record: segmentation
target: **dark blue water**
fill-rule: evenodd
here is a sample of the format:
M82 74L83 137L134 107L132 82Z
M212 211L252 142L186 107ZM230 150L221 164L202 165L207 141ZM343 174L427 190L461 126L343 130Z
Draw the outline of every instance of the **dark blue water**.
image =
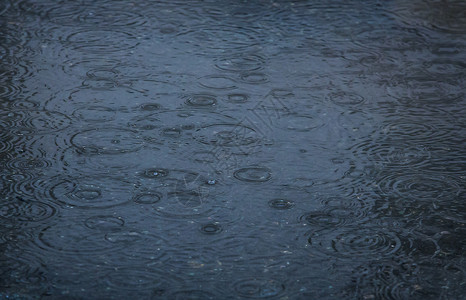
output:
M95 1L0 0L0 299L462 299L466 293L466 104L466 2L457 0L368 1Z

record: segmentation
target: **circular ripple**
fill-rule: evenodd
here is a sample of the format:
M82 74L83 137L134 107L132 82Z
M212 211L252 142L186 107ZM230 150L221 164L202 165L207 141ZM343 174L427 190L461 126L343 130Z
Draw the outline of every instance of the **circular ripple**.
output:
M92 230L74 222L68 221L65 223L60 223L54 226L49 226L45 228L39 233L38 237L35 241L36 245L41 249L47 251L47 253L53 253L59 256L86 257L98 255L118 250L119 248L116 244L112 244L105 240L104 236L97 234Z
M77 3L67 2L66 5L54 5L50 3L29 3L29 1L22 1L20 4L21 9L29 13L33 13L52 21L57 24L64 25L76 25L76 21L74 17L78 14L84 13L84 6Z
M13 159L9 160L6 164L6 166L12 169L22 170L26 170L30 171L30 170L47 168L47 167L51 166L51 162L48 160L44 158L33 158L20 157Z
M424 148L420 147L406 147L398 149L390 148L379 149L376 154L378 159L386 165L393 166L409 166L411 167L415 166L419 166L429 161L431 157L430 153Z
M454 174L459 176L463 176L466 172L466 165L463 161L464 155L460 154L464 152L464 144L458 143L458 145L447 147L436 148L432 148L432 155L433 159L430 160L429 163L423 166L423 170L428 170L426 171L442 174Z
M201 51L216 52L224 52L227 50L236 50L245 49L254 46L256 43L256 37L260 35L259 33L245 27L209 26L202 26L204 27L194 28L187 32L181 33L177 36L180 38L187 44L201 49Z
M270 91L269 95L273 96L273 97L278 99L287 98L295 96L295 92L291 89L281 88L275 88Z
M384 167L418 167L429 163L431 159L431 153L425 147L408 145L398 145L391 143L386 144L372 139L356 145L352 149L353 153L361 159L367 159L374 163L382 165Z
M239 296L247 298L262 298L277 297L284 293L286 287L281 283L273 279L250 278L248 279L243 279L234 283L233 286L234 290L238 293Z
M72 115L76 118L83 121L92 123L95 122L106 122L114 120L117 112L113 109L109 107L101 106L87 106L74 111Z
M242 23L255 22L263 18L265 14L269 13L271 11L265 10L263 6L251 6L245 7L241 5L231 5L222 7L214 6L206 6L202 8L202 13L207 16L212 20L219 22L231 24L237 24Z
M66 37L64 41L65 46L70 46L73 50L87 53L95 55L108 55L108 53L115 53L128 51L137 46L139 42L132 34L126 32L114 30L102 30L93 29L89 30L85 30L73 33Z
M205 185L207 181L205 179L200 173L192 171L187 170L183 170L158 168L148 168L140 173L142 178L153 179L157 180L151 180L146 182L163 182L169 184L178 184L187 188L194 187L201 185Z
M235 89L237 88L236 83L232 78L222 75L209 75L211 76L206 76L201 78L200 81L200 85L206 88L208 88L218 90L228 90Z
M148 112L157 111L161 109L161 105L157 103L144 103L139 106L140 110Z
M101 129L90 129L82 131L72 136L71 140L71 144L83 153L115 154L131 152L134 152L142 148L144 142L140 138L135 131L118 128L103 128Z
M463 1L450 1L446 4L442 1L415 1L411 2L406 2L391 8L392 13L396 16L397 19L404 23L403 25L416 26L421 26L440 31L441 32L455 34L462 34L466 33L466 22L464 17L465 5Z
M406 120L399 120L395 123L391 123L386 125L382 127L380 131L383 137L393 140L399 140L405 142L407 138L412 141L429 141L429 143L436 140L441 139L448 134L443 128L440 128L432 124L417 122Z
M376 229L368 229L360 228L356 229L346 228L347 232L339 233L327 233L320 235L315 233L310 236L307 241L308 243L307 248L313 252L316 251L324 254L344 258L353 259L356 257L366 258L370 260L393 255L400 250L402 244L400 239L395 233L384 231L380 231Z
M415 294L416 288L405 283L402 277L406 274L412 275L411 274L419 271L412 267L410 263L400 262L391 263L382 262L366 267L358 267L354 272L357 277L353 280L357 280L360 284L355 291L355 287L351 287L349 291L352 295L360 295L360 299L368 298L368 294L373 299L405 299L412 298Z
M0 89L0 97L6 100L1 100L7 102L13 102L13 99L17 99L18 95L22 93L22 89L20 85L10 82L6 81L8 82L1 82Z
M395 194L408 199L418 199L424 201L431 201L433 200L446 201L457 198L463 186L454 177L422 173L414 173L412 174L402 174L388 175L377 182L380 191L385 195Z
M67 148L63 147L64 151L54 154L55 161L62 170L72 173L84 175L85 174L91 175L103 172L109 174L129 174L143 165L147 157L144 151L137 152L119 153L117 154L118 159L116 159L115 153L102 153L94 148L79 149L71 146Z
M275 209L282 210L290 209L294 206L294 202L286 199L273 199L269 201L269 205L270 207Z
M63 62L61 67L66 74L73 76L80 76L80 78L84 78L88 76L88 70L92 69L96 69L111 70L115 68L115 66L121 66L121 61L117 59L113 59L106 57L74 57L71 59ZM92 75L92 71L90 74Z
M38 108L42 105L40 103L34 100L28 99L20 99L12 103L11 104L11 108L13 108L21 110L33 110Z
M5 159L11 157L13 157L13 154L18 151L18 145L25 142L24 141L24 137L18 135L14 135L6 131L1 130L3 131L0 131L0 149L1 157Z
M360 95L353 92L345 91L337 91L339 92L334 92L329 94L328 97L330 101L338 105L343 106L353 106L361 104L366 100Z
M231 147L238 146L245 146L253 144L257 144L261 140L261 136L253 129L249 127L238 124L217 124L204 127L196 131L193 135L194 138L202 144Z
M155 191L161 195L161 199L151 206L157 214L163 217L179 219L190 218L198 218L204 216L210 216L218 210L220 206L222 192L217 185L208 185L205 180L188 176L186 179L175 178L167 178L157 186L152 185L151 190ZM146 187L149 183L143 185Z
M136 194L133 198L133 201L139 204L153 204L157 203L162 199L163 195L160 194L160 193L152 191L144 191L146 192L141 192Z
M104 232L108 232L117 231L121 229L124 225L124 221L121 217L117 217L106 215L99 215L97 216L93 216L86 219L84 223L87 228Z
M402 78L400 83L395 86L387 88L388 94L397 100L402 104L419 104L417 105L440 104L451 105L451 103L463 100L465 94L463 89L459 85L443 81L420 78Z
M131 185L121 180L110 178L101 177L93 178L92 177L86 178L64 178L58 177L50 181L49 187L46 187L46 195L51 197L53 200L68 206L83 208L107 208L126 203L132 199L132 194Z
M212 213L214 205L212 197L208 192L195 190L188 190L184 191L180 191L168 192L166 196L155 208L158 214L170 218L185 218L200 217Z
M0 127L18 132L22 132L24 130L31 130L38 133L47 133L59 131L67 127L71 124L71 120L64 114L57 112L41 110L22 110L24 111L5 112L0 112Z
M127 266L132 268L136 265L145 265L149 267L161 262L161 258L166 254L166 241L159 237L160 236L153 235L147 230L138 231L132 230L118 230L120 231L115 231L105 234L105 239L108 243L112 244L121 249L117 252L112 253L112 257L114 261L118 261L120 266ZM138 268L139 271L142 268Z
M221 58L216 61L215 66L219 69L223 71L238 72L249 72L256 71L262 68L265 62L265 59L259 56L255 55L243 55L239 56L230 58Z
M178 138L182 136L182 130L179 128L173 127L175 128L163 128L161 133L164 137L171 138Z
M268 79L266 74L262 73L248 73L241 75L241 80L246 83L253 84L258 84L268 82Z
M144 238L142 234L136 231L126 231L118 230L120 231L110 232L105 235L105 240L111 243L118 244L116 243L128 244L126 245L132 244L136 244Z
M397 51L397 52L405 50L411 51L418 50L428 45L425 35L423 35L418 31L414 34L410 28L404 28L397 26L389 26L389 28L386 27L382 28L369 28L358 34L355 41L361 48L371 48L374 52L378 50L379 52L390 51Z
M239 180L241 181L254 183L255 182L265 182L271 179L272 175L272 171L269 168L256 166L258 167L248 167L239 169L234 172L234 177Z
M159 32L165 35L173 35L179 33L180 29L180 28L179 24L164 24L160 26Z
M466 63L462 61L449 58L442 59L438 58L424 63L425 71L430 75L436 78L445 78L449 77L453 79L461 78L465 73L466 67Z
M6 219L12 222L24 222L26 226L30 222L41 222L47 220L51 218L57 214L57 210L54 206L43 201L32 200L27 198L22 198L18 197L14 200L4 201L0 209L0 219Z
M325 124L324 119L318 116L313 116L294 114L287 115L281 116L272 122L274 126L282 129L300 132L307 132L314 129L321 127Z
M146 20L144 16L135 12L131 11L132 6L125 8L119 9L114 7L114 5L109 5L108 7L102 6L92 10L87 10L79 14L73 15L73 18L77 20L81 26L97 27L120 28L124 29L133 28L140 26L146 23ZM58 22L59 15L54 11L56 17L51 19L53 20L51 21ZM61 20L63 17L61 15Z
M115 68L99 67L95 68L95 67L90 70L86 72L86 76L91 79L102 79L113 80L119 77L120 76L120 72L116 69Z
M244 94L243 94L237 93L239 94L229 94L227 99L228 99L229 102L236 103L246 103L248 100L249 99L248 95Z
M195 107L203 108L215 106L217 104L217 100L215 96L210 94L195 94L188 97L187 98L185 102L187 105Z
M161 178L166 177L168 176L170 171L166 169L155 168L151 168L143 171L142 176L146 177L147 178Z
M0 174L0 182L2 182L5 188L4 192L8 191L12 192L16 195L20 195L22 196L26 195L31 196L33 195L34 188L38 186L34 185L34 184L38 177L38 175L34 173L27 170L16 170L13 172L5 172L5 174Z
M44 259L43 257L32 251L21 248L21 246L12 243L19 241L15 238L12 242L8 244L8 251L4 251L0 260L2 267L0 272L3 286L1 295L3 299L25 299L27 295L39 294L44 291L43 286L49 282L49 278L44 274L45 268L43 263ZM2 240L2 236L0 236L0 240ZM19 287L23 285L23 289Z
M164 239L151 233L147 226L147 220L142 220L141 225L145 227L139 231L123 227L119 230L112 231L105 234L105 240L109 243L121 249L117 252L112 252L112 261L118 262L119 266L132 268L136 265L140 266L144 265L149 268L162 262L161 258L165 256L167 249L167 244ZM139 270L142 268L136 268ZM156 231L161 231L157 229Z
M22 172L8 173L5 175L0 175L0 182L4 183L5 192L9 191L22 197L26 196L34 197L39 190L43 190L44 186L49 182L49 177L41 177L35 173L29 173L23 170ZM34 198L38 199L44 199L40 196Z
M301 222L303 222L307 225L313 226L313 230L319 229L324 230L333 230L335 227L343 225L349 222L357 219L357 212L352 211L341 208L336 208L332 209L327 209L320 211L316 211L310 212L305 214L300 217Z
M213 294L209 292L200 290L180 290L173 292L168 295L167 299L180 300L189 300L208 299L218 299L218 295Z
M358 193L357 196L327 197L319 200L321 207L306 213L299 218L299 221L304 225L310 225L311 226L310 230L333 230L337 227L350 223L359 222L365 219L371 207L365 203L365 200L372 201L372 197Z
M152 130L159 129L163 124L158 116L159 115L151 115L147 116L144 118L139 118L139 117L133 121L131 121L128 125L132 128L139 130L148 131Z
M374 51L372 52L365 48L360 49L354 48L343 53L342 56L345 60L350 61L349 66L358 66L362 65L368 67L381 66L381 61L384 57L381 53Z
M138 129L146 131L163 128L175 128L181 131L181 133L188 133L207 125L221 123L231 123L235 120L228 116L212 112L204 112L201 110L177 110L175 111L166 111L155 113L135 119L129 123L129 126Z
M200 227L200 231L205 234L211 235L220 233L223 229L222 228L218 223L207 223L209 224L204 224Z
M218 162L218 159L215 152L210 151L199 151L191 153L190 158L193 161L200 164L205 165L210 165L215 163Z
M173 278L167 277L167 274L161 274L145 268L135 268L128 267L124 268L118 268L117 270L113 270L106 274L102 279L110 285L113 289L117 290L130 291L135 292L139 295L144 291L154 292L152 293L162 292L162 293L170 287L170 281L173 281ZM152 298L148 294L147 297ZM174 299L173 297L168 299Z
M89 79L85 80L82 82L82 86L89 90L91 89L105 91L112 90L119 87L125 85L125 86L129 86L132 84L129 82L125 83L121 83L115 80L109 79L102 79L100 78L96 79L92 78L94 79Z

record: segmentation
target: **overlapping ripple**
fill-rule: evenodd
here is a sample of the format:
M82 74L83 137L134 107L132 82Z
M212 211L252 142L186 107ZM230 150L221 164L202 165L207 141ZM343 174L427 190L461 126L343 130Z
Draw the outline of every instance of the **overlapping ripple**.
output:
M307 250L316 255L320 255L329 256L345 260L352 259L356 257L363 257L367 259L375 260L387 257L392 257L396 255L402 247L403 240L394 232L387 231L375 228L371 229L360 228L355 231L350 227L343 230L330 233L321 234L315 233L310 235L307 239Z
M70 142L74 147L82 153L109 154L116 154L136 151L142 148L144 144L144 140L133 130L121 128L102 128L96 129L94 128L81 131L72 136Z
M71 124L70 118L59 112L40 110L22 110L24 111L6 112L2 112L0 116L2 120L0 124L0 127L10 131L19 133L23 130L30 131L36 133L50 133L65 129L67 127Z
M132 197L132 191L131 184L127 181L106 176L94 177L75 177L56 176L58 177L50 178L43 195L60 204L70 207L84 208L88 209L107 208L123 204L131 201Z

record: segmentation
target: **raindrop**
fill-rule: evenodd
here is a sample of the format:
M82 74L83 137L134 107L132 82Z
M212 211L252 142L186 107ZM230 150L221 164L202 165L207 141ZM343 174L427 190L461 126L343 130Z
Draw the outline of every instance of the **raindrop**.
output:
M147 169L143 172L143 176L147 178L161 178L165 177L169 175L169 171L165 169L149 168L151 169Z

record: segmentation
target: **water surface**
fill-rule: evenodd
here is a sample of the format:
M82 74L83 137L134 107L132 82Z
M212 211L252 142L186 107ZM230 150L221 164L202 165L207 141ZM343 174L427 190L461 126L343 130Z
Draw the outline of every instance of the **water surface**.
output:
M462 1L375 1L90 1L2 0L0 6L0 299L244 299L459 299L466 294L465 265L466 102L465 93L466 4Z

